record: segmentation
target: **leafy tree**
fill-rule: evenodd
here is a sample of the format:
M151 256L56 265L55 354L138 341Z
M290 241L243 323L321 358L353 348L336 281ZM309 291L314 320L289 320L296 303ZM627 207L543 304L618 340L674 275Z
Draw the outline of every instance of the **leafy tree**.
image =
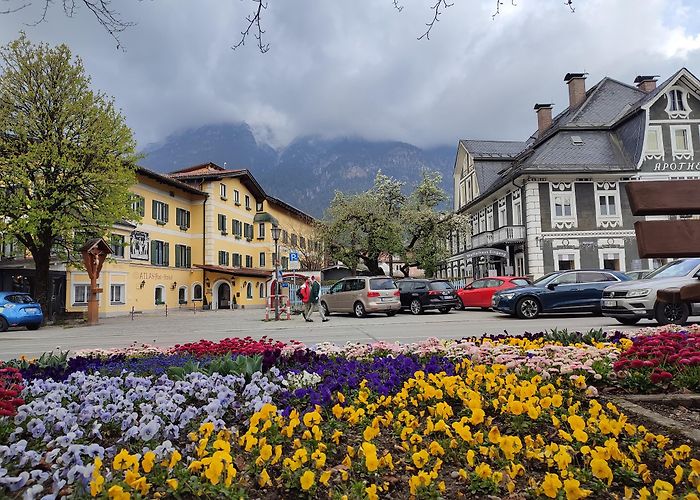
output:
M34 45L23 35L0 50L0 190L0 232L15 238L31 253L36 266L35 295L47 313L49 269L52 254L61 248L71 251L76 234L104 235L114 222L120 219L138 220L137 216L130 207L129 187L135 182L136 153L133 135L111 99L90 89L90 81L79 58L74 58L66 45L51 47L45 44Z
M400 255L404 261L402 272L407 276L410 267L419 267L424 269L428 275L434 275L437 266L447 255L445 242L453 230L465 231L466 225L463 217L439 211L439 207L448 197L440 187L441 175L434 172L424 172L421 181L413 192L407 196L403 194L404 184L379 172L376 176L374 186L368 191L357 194L348 194L337 192L327 212L323 227L326 248L333 259L340 260L354 271L360 262L364 263L371 274L383 274L379 264L380 257L384 255Z

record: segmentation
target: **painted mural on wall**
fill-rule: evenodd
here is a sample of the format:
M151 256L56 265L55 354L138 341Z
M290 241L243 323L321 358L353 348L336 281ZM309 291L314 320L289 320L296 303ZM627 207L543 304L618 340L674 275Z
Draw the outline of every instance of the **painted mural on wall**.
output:
M149 261L149 236L147 232L135 231L131 233L130 255L131 259Z

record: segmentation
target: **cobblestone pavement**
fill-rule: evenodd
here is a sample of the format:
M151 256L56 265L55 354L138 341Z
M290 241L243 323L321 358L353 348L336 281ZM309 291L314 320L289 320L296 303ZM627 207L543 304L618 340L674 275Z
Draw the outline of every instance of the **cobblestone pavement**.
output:
M433 336L444 338L459 338L467 336L502 333L505 329L510 333L536 332L557 327L572 330L587 330L593 328L603 328L607 330L628 330L611 318L597 317L590 314L571 317L555 316L544 316L534 320L520 320L489 311L471 310L446 314L431 311L417 317L406 313L391 317L379 314L360 319L345 315L333 315L328 323L322 323L316 314L314 323L307 323L299 316L293 316L290 321L265 322L263 309L218 311L171 311L168 316L151 314L137 315L134 320L124 317L102 319L101 324L92 327L82 326L69 327L51 326L35 331L12 329L0 335L0 359L8 359L21 355L34 356L57 347L72 350L101 347L123 347L135 342L151 343L164 346L203 339L216 340L233 336L270 337L281 340L297 339L311 345L325 341L343 344L348 341L369 342L377 340L410 342ZM639 326L653 324L642 321Z

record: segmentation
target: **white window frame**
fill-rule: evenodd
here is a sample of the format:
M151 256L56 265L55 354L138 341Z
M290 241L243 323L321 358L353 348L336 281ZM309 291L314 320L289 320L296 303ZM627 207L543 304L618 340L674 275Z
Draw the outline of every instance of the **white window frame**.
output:
M246 299L249 300L253 299L253 293L252 286L252 282L248 282L246 286Z
M603 271L604 267L605 254L617 254L620 263L620 267L619 272L626 272L626 256L624 248L598 248L599 268Z
M251 208L250 199L251 199L249 195L245 195L245 209L247 210L251 210Z
M240 194L239 190L234 190L234 201L235 205L240 205Z
M486 213L486 230L489 231L493 231L494 229L494 220L493 207L491 206L487 208Z
M72 305L76 306L82 306L87 305L89 297L90 283L79 282L77 283L73 283L71 288L72 292L71 301ZM77 299L78 294L76 289L79 287L85 289L84 296L86 300L78 302Z
M574 255L574 266L573 270L577 270L581 268L580 261L580 249L573 249L567 248L565 249L557 249L553 250L554 266L554 271L560 271L559 264L560 260L559 257L565 255Z
M486 229L486 225L485 210L481 210L479 213L479 233L483 233Z
M110 283L110 305L126 305L126 287L125 283ZM115 300L114 293L114 289L120 289L120 300Z
M512 202L512 210L513 226L518 226L523 225L522 208L522 201L520 197L517 198L513 197Z
M689 159L693 157L693 146L691 126L686 124L684 125L670 125L671 137L672 154L674 159L678 158L685 159ZM683 150L677 149L676 142L676 131L685 129L687 140L687 149Z
M659 125L648 125L645 141L646 139L645 155L660 159L664 159L663 132L663 127ZM652 131L656 138L656 144L652 144L650 140Z
M570 228L577 227L577 214L575 188L575 183L571 183L571 188L566 190L554 189L554 183L549 184L551 219L552 228L559 229L565 227ZM571 215L556 215L556 202L555 200L557 197L568 198L571 209ZM566 206L563 202L562 207Z
M167 217L169 209L168 204L164 202L155 199L152 203L152 209L154 209L154 212L151 217L159 223L163 224L167 223Z
M227 187L225 183L221 183L219 184L220 192L220 198L225 201L226 199L227 201Z
M608 183L608 188L603 187L599 187L599 183L594 183L594 189L596 216L596 222L599 227L603 225L608 226L613 222L619 223L620 226L622 224L621 199L619 191L619 183L614 183L614 188L610 188ZM614 202L615 214L613 215L602 213L600 201L600 196L605 196L607 202L607 197L612 196L614 197Z
M265 238L265 223L263 222L259 222L258 225L258 239L264 240Z
M154 301L154 305L165 305L167 302L167 298L165 285L159 284L154 287L154 296L153 294ZM161 289L162 291L161 295L162 299L162 304L158 304L156 300L156 293L158 289Z
M192 301L202 301L203 299L204 291L203 286L200 282L196 282L192 284ZM195 290L197 286L199 286L201 291L201 294L199 298L196 297Z
M499 228L503 227L507 225L507 202L505 198L503 198L498 200L498 226Z
M688 94L687 90L679 86L672 86L665 95L667 101L665 111L668 114L669 118L687 118L692 110L689 106L688 99ZM671 93L675 91L679 91L681 96L681 102L684 109L682 110L676 110L672 109L672 104Z
M187 286L181 286L179 287L178 288L178 304L180 305L189 303L188 302L188 296L189 292ZM180 290L184 290L184 301L180 302Z
M265 284L261 283L258 284L259 288L259 298L263 299L266 298L266 288Z

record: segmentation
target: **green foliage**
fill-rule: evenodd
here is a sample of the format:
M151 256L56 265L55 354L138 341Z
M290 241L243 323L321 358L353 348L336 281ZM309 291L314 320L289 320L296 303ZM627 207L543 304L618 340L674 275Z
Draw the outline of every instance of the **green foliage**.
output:
M79 58L74 58L66 45L51 47L45 44L34 45L22 34L18 39L0 49L0 190L4 191L0 199L0 233L14 237L31 252L37 267L36 295L42 305L46 305L49 260L52 250L63 249L64 253L73 251L73 237L78 233L103 237L115 221L122 219L137 220L137 216L130 208L129 188L135 181L136 154L134 137L111 99L91 89L91 83Z
M189 361L181 366L172 366L167 369L168 377L174 380L183 380L188 374L197 372L209 375L217 373L223 376L230 375L242 375L249 381L253 374L262 370L262 356L258 355L252 356L237 356L233 358L230 356L220 356L213 359L207 363L202 363L194 361Z
M449 198L440 187L441 177L439 173L425 171L414 191L407 195L403 193L404 183L378 172L373 187L368 191L357 194L348 194L337 192L326 214L326 219L321 224L326 246L333 260L340 260L353 270L362 261L373 274L379 271L378 259L382 255L398 255L407 263L406 274L409 266L416 266L424 269L428 275L434 275L438 265L447 255L446 241L452 231L466 231L467 225L463 217L440 211L438 206Z
M68 362L69 350L63 351L59 350L56 354L53 350L49 352L44 352L39 358L32 360L28 360L27 358L15 359L8 361L6 365L22 370L27 370L32 364L42 370L63 369L68 368Z
M570 331L566 329L553 328L553 329L545 333L544 338L549 341L558 342L565 346L581 343L592 345L595 343L603 342L607 341L607 334L601 329L592 329L585 333Z

